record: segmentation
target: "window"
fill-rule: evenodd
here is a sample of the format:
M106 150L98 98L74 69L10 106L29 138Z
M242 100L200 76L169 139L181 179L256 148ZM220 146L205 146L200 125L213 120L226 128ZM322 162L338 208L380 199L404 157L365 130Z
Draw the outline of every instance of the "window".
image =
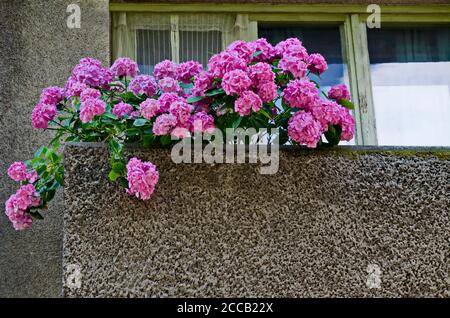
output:
M348 84L348 78L346 66L344 62L343 51L341 41L341 34L339 26L316 27L296 26L283 25L279 26L262 25L258 27L258 35L267 39L270 43L274 45L281 41L291 37L295 37L300 38L309 53L321 53L326 59L328 63L328 69L320 79L314 75L314 79L319 83L322 88L326 90L333 85L344 83Z
M306 26L284 25L258 25L258 36L265 38L274 45L288 38L294 37L299 38L307 49L309 53L321 53L327 61L328 65L328 70L320 77L314 74L310 74L309 77L316 81L326 93L332 85L344 83L349 86L347 67L345 61L341 36L341 26ZM347 142L341 142L341 144L355 144L354 140Z
M381 29L367 29L366 19L369 15L365 5L281 4L272 6L257 4L161 4L155 5L141 4L111 3L113 35L113 57L128 56L137 60L142 71L150 73L155 63L167 58L179 62L194 59L205 65L210 56L222 50L230 43L238 39L249 41L263 36L274 44L288 37L299 37L311 53L318 52L326 57L330 69L320 78L315 78L325 91L332 85L343 83L349 85L355 107L356 133L354 143L362 145L450 146L450 76L450 5L381 6L382 18Z
M368 42L377 130L378 144L383 145L397 145L450 146L450 28L384 28L368 30Z
M248 20L242 19L239 14L176 14L130 13L121 12L113 15L113 45L114 57L123 56L135 58L142 73L151 73L155 64L165 59L169 59L179 63L190 60L198 60L205 66L211 56L221 51L231 42L241 37L241 30L248 27Z

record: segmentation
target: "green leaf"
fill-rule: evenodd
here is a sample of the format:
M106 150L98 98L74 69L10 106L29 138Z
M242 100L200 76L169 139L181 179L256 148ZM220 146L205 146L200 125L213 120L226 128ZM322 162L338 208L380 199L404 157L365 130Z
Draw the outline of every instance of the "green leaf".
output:
M73 135L68 137L65 139L65 142L76 142L80 141L80 138L77 136Z
M120 153L123 147L117 140L113 139L112 138L109 142L109 144L110 150L114 152L115 153Z
M244 117L240 116L233 122L232 127L233 129L237 129L239 126L243 118Z
M54 163L57 163L58 162L60 158L56 153L52 151L51 153L50 151L49 157L50 161Z
M125 173L126 167L124 163L122 162L116 162L112 164L112 171L113 171L118 174L123 175Z
M42 196L44 202L48 202L52 200L54 198L56 191L56 189L51 189L46 191L45 191Z
M133 122L133 126L138 127L144 126L147 122L147 120L145 119L139 118L141 119L137 119Z
M283 129L280 129L279 132L279 145L284 145L289 139L288 133L287 130Z
M33 167L40 176L47 170L47 168L45 164L41 164L39 165L33 165Z
M155 141L155 136L152 134L147 134L143 136L143 146L145 147L149 147L153 145Z
M111 170L108 176L111 181L116 181L120 176L121 178L121 175L112 170Z
M328 128L327 132L324 134L327 140L330 144L332 146L338 145L340 141L340 138L342 130L340 126L338 125L330 125Z
M116 180L123 188L127 188L128 186L128 181L127 179L123 177L120 177Z
M168 146L170 145L172 140L171 141L171 136L169 135L164 135L160 137L160 142L162 146Z
M214 96L219 94L223 94L224 92L225 91L221 88L217 88L219 89L216 89L206 93L205 96Z
M270 120L273 118L263 109L261 109L258 111Z
M188 103L194 103L204 99L208 97L206 96L191 96L193 97L189 97L187 100Z
M45 218L37 211L29 211L29 213L33 219L42 220Z
M109 112L108 113L104 113L103 116L110 119L116 120L117 118L117 116Z
M135 136L140 134L140 130L137 128L129 128L131 129L127 129L125 132L127 136Z
M188 89L189 90L193 88L193 83L187 83L189 84L183 83L182 82L178 85L184 89Z
M64 178L62 173L56 173L55 175L55 179L58 183L62 185L63 183L64 185L64 179L62 178Z
M262 51L257 51L253 53L252 56L255 57L263 53Z
M37 151L34 156L37 158L42 157L40 156L45 156L48 150L48 148L44 146L41 146Z
M347 109L354 110L355 108L354 103L346 99L341 99L337 102L344 107L349 108Z

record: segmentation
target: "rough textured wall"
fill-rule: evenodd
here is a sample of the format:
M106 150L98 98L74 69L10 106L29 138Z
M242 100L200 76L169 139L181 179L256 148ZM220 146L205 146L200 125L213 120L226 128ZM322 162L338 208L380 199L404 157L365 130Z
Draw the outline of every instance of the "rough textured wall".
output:
M71 0L0 0L0 173L0 196L1 212L7 199L16 189L17 185L7 177L6 170L11 162L30 158L39 146L50 139L50 134L34 131L31 126L31 111L37 101L42 88L55 85L63 85L70 73L71 69L81 58L87 55L101 59L105 64L109 64L109 20L108 1L104 0L75 1ZM51 206L45 221L37 223L33 230L22 232L15 232L3 212L0 213L0 296L9 297L44 296L57 296L61 294L62 284L61 274L62 234L62 203L61 195ZM72 3L78 3L81 8L81 29L68 29L66 25L66 7Z
M65 214L64 265L81 270L81 288L64 287L65 296L266 296L300 297L305 296L450 296L449 260L450 220L448 185L450 171L449 150L444 154L416 154L405 151L392 152L338 151L304 153L290 150L281 152L279 173L271 176L258 174L258 165L242 164L193 164L177 165L171 162L168 150L146 151L129 148L129 154L155 162L160 172L160 181L151 200L143 202L130 197L116 185L108 182L109 156L106 148L81 145L73 145L65 147L66 185L65 190L66 210ZM371 264L375 271L373 283L377 285L376 266L381 270L381 289L369 289L366 285Z
M234 4L245 3L272 4L343 4L348 5L371 4L376 2L376 4L399 5L412 5L419 4L421 5L425 3L423 0L380 0L376 1L372 0L168 0L164 1L160 0L111 0L112 3L153 3L157 4L174 3L174 4L179 3L187 4L192 3L230 3ZM449 0L426 0L426 4L450 4Z

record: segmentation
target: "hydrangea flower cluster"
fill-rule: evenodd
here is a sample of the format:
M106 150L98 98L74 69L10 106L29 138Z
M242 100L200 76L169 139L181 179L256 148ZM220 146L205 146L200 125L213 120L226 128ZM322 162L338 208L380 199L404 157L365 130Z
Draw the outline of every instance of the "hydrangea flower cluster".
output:
M21 230L26 229L31 227L32 223L32 219L31 215L27 212L30 208L37 207L41 204L40 197L33 184L28 184L20 187L19 190L6 201L6 214L12 223L14 228L17 230Z
M25 162L15 162L8 168L8 174L11 179L22 184L15 194L14 194L6 201L5 208L5 212L15 229L20 230L30 228L32 224L32 219L31 214L27 212L32 208L35 208L41 205L40 195L36 190L33 184L40 178L34 170L28 171Z
M159 175L155 165L150 162L144 162L136 158L129 159L127 166L127 172L128 186L127 193L143 200L148 200L154 192L156 184L158 183Z
M199 133L213 134L215 129L238 128L279 128L289 142L312 148L319 147L323 144L336 145L341 140L351 140L355 132L355 123L350 110L352 105L347 87L342 84L331 87L327 96L311 77L320 75L327 70L327 63L324 57L317 53L309 54L299 39L290 38L273 45L264 38L249 42L239 40L232 43L222 52L212 56L205 68L197 60L180 63L164 60L154 66L153 74L139 74L138 63L126 57L118 58L110 68L103 67L100 61L92 58L83 58L73 69L64 88L50 87L44 89L32 113L32 124L34 128L56 130L56 136L47 147L41 148L32 160L12 163L7 174L14 180L21 183L20 189L6 202L6 213L16 229L30 228L33 217L42 218L37 210L45 208L54 195L56 189L63 185L63 167L58 149L61 141L107 142L111 155L111 170L108 177L126 188L126 193L147 201L155 191L160 176L155 164L134 158L127 160L124 150L125 143L139 143L146 147L156 144L165 147L173 144L172 138L197 138Z

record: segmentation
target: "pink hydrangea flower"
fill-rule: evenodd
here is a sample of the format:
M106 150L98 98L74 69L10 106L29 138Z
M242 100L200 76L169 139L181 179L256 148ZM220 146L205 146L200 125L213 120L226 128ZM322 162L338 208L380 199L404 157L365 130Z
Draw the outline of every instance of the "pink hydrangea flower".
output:
M48 128L48 122L52 120L53 120L57 113L57 110L56 105L52 104L48 104L38 103L35 107L32 112L32 126L37 129L44 129Z
M313 116L316 120L320 122L324 132L327 130L329 124L334 125L339 124L341 117L341 108L343 108L334 101L326 100L320 100L311 108L311 112Z
M355 132L355 121L349 109L348 109L344 107L340 107L340 117L339 126L340 124L342 130L341 135L341 140L349 141L353 139Z
M64 97L64 91L62 88L54 86L55 87L49 87L44 89L42 92L40 96L40 102L44 104L55 104L55 105L62 101Z
M278 43L275 47L275 49L277 56L281 58L282 57L289 53L290 48L295 47L301 47L303 46L301 41L297 38L289 38L285 40Z
M338 102L342 99L350 100L351 98L350 92L345 84L340 84L331 87L328 93L328 96L329 98L337 100Z
M88 99L81 103L80 108L80 120L84 123L91 122L94 117L95 116L99 116L103 114L105 112L106 106L105 102L101 100L97 99Z
M127 76L131 77L135 77L139 71L139 69L137 63L131 59L126 57L121 57L116 60L111 67L110 70L115 76L123 77Z
M298 59L306 62L308 60L309 56L307 51L306 48L301 45L294 45L286 47L284 53L282 57L294 57Z
M28 172L26 176L26 179L31 183L35 183L39 178L39 176L36 171L32 170L33 171Z
M185 124L188 120L192 111L193 111L193 106L183 101L176 101L170 105L169 111L172 114L177 118L178 124Z
M252 61L260 61L265 62L270 61L276 56L276 52L274 47L264 38L260 38L252 42L250 42L250 45L255 53L257 52L261 52L261 53L253 57Z
M160 97L158 101L159 101L160 108L160 112L168 112L171 104L177 101L185 101L185 99L181 97L174 93L162 93Z
M130 119L135 119L139 117L141 117L141 112L139 110L135 110L131 112L129 116Z
M235 102L234 108L236 112L238 112L241 116L245 116L250 114L252 110L256 112L260 110L262 106L262 101L260 97L258 95L251 91L246 91L242 93L242 94Z
M266 82L259 85L257 89L257 92L263 102L269 102L274 100L277 96L277 86L273 81L271 82Z
M295 141L300 144L305 145L309 148L315 148L321 137L322 128L320 123L316 120L313 117L310 113L299 111L294 114L290 119L288 125L288 135Z
M307 69L307 64L297 57L287 55L282 58L279 63L278 66L286 73L290 72L296 78L301 78L305 77Z
M176 74L176 78L184 83L190 83L192 78L192 77L196 76L202 72L203 71L203 67L202 66L199 62L195 61L189 61L182 63L178 66Z
M238 94L238 95L247 90L248 90L252 83L251 79L248 77L247 73L241 70L232 70L234 71L227 72L224 76L221 85L227 95L231 95Z
M245 60L239 57L235 52L224 51L215 55L209 60L208 65L208 72L214 77L222 78L226 73L235 70L241 70L246 71L247 67L247 64Z
M249 76L251 79L253 83L253 85L257 86L263 83L269 82L273 82L275 78L275 74L272 70L272 67L267 63L261 62L259 62L249 67Z
M11 212L7 213L6 214L11 222L15 230L23 230L28 229L32 227L32 218L30 214L25 211L21 210L17 210L16 212L12 213Z
M125 115L129 116L133 111L133 106L129 104L124 102L120 102L113 107L112 112L118 119L123 118Z
M193 95L196 96L202 96L205 94L206 90L210 89L212 86L212 77L210 73L208 72L201 72L195 77L194 81L194 85L192 91Z
M315 105L316 101L318 97L318 91L315 84L307 79L297 79L289 82L283 93L283 98L286 103L292 107L296 107L301 108L308 110Z
M176 78L177 72L177 68L178 68L177 64L169 60L163 60L163 61L155 65L153 72L154 77L159 80L160 79L162 79L166 77Z
M175 93L180 91L181 89L177 80L173 78L169 77L166 77L162 79L158 82L159 89L163 92L166 93Z
M75 67L72 72L71 79L68 80L86 84L93 87L103 86L108 84L112 81L113 77L113 73L108 69L102 67L101 62L95 59L91 58L83 58Z
M80 101L83 102L89 99L96 99L100 98L101 94L101 93L99 90L91 88L87 88L83 90L80 95Z
M252 55L254 51L253 50L252 46L248 43L244 41L240 40L238 40L233 42L227 47L227 51L231 52L235 54L240 58L244 60L248 63L252 60L253 56Z
M26 167L25 163L21 162L14 162L14 163L10 165L7 172L9 177L13 180L18 182L22 181L27 180L27 174Z
M178 122L177 117L172 114L162 114L157 117L154 124L153 125L153 133L156 135L165 135L170 134L170 133L174 127L175 128Z
M8 199L5 205L5 212L8 217L16 230L20 230L25 229L30 227L32 222L31 217L26 211L30 208L39 206L41 202L39 195L35 188L33 184L28 184L20 187L18 191Z
M149 120L155 116L160 112L160 105L158 101L158 100L149 98L140 104L140 112L143 117Z
M154 191L159 178L159 173L156 168L154 164L150 162L144 162L136 158L129 159L127 166L127 174L128 186L127 193L143 200L147 200L150 198Z
M138 75L132 79L129 85L129 89L136 95L139 95L144 94L148 96L152 96L156 93L157 89L157 84L153 76L147 75Z
M327 63L324 57L320 54L316 53L317 54L311 54L308 59L308 68L312 73L319 74L319 75L326 71L328 67Z
M170 132L171 136L178 138L185 138L190 136L189 128L189 124L187 122L185 123L178 123L176 127Z
M80 96L81 92L87 88L90 87L86 84L75 81L72 77L68 79L68 80L65 87L65 93L68 98L76 96Z
M212 133L213 132L215 128L214 121L214 117L210 115L203 111L191 115L188 121L189 125L189 130L192 132L208 133Z

